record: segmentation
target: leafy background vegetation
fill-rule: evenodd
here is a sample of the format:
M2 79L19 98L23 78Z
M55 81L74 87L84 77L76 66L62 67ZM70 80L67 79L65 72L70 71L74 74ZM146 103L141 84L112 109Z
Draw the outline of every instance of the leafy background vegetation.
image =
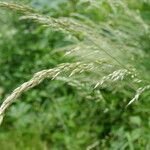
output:
M0 128L0 149L5 150L14 150L18 149L29 150L33 149L40 150L67 150L101 149L108 150L150 150L150 95L148 90L142 93L138 102L133 103L127 107L128 102L133 98L138 88L145 86L149 83L150 79L149 74L150 65L149 61L150 57L150 33L149 29L150 13L150 0L124 0L122 4L126 4L125 11L118 0L113 0L114 4L109 0L105 1L101 0L97 1L80 0L27 0L21 1L14 0L13 2L20 4L26 4L32 7L42 14L56 18L64 17L69 18L73 18L83 23L87 27L94 28L93 35L88 33L88 39L84 38L85 31L83 26L83 33L77 30L73 25L72 34L65 31L60 31L57 26L53 29L44 25L38 21L20 19L20 12L11 11L5 8L0 9L0 79L0 101L21 84L30 79L34 73L44 69L52 68L62 63L72 63L77 61L102 63L98 61L103 60L103 63L108 62L103 67L101 71L97 69L92 72L87 72L83 74L75 74L73 78L66 75L55 80L46 79L43 83L27 92L22 95L9 109L3 123ZM108 80L103 86L99 87L99 82L100 78L105 79L113 70L126 69L126 67L136 72L139 79L134 78L129 75L123 80L113 83ZM108 54L113 56L110 58L104 53L94 54L96 44L99 44L97 49L103 49L109 50ZM76 44L80 50L66 57ZM114 55L117 60L122 63L116 67L116 62L113 60ZM145 82L134 82L140 79ZM109 68L109 63L114 65ZM121 5L116 6L117 2ZM85 47L89 44L90 47ZM105 46L101 47L102 43ZM95 90L94 85L97 85Z

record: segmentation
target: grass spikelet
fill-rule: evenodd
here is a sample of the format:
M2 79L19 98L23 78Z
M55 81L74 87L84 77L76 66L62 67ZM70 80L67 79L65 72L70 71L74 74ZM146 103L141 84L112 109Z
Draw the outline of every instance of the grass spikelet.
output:
M131 101L127 104L127 106L131 105L133 102L138 101L139 98L142 93L146 90L150 89L150 85L146 85L148 86L141 87L138 89L137 90L135 95Z

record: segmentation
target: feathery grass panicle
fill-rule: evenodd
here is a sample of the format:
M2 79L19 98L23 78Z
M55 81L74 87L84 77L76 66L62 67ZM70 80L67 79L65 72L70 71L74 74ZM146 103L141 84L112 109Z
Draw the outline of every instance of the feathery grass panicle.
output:
M73 19L69 18L62 17L60 18L53 18L49 16L45 16L37 14L27 14L29 15L25 15L21 17L20 16L20 20L32 20L43 25L51 28L55 31L61 31L66 33L66 32L75 36L80 34L84 34L83 30L84 26L83 26ZM84 30L85 32L85 29Z
M103 77L95 86L94 89L103 84L106 82L115 82L119 80L123 80L126 75L132 75L132 73L125 69L121 69L121 70L114 71L114 72L108 75Z
M4 7L12 10L16 10L24 15L20 16L20 20L31 20L41 24L50 28L56 31L66 32L70 35L77 36L81 36L85 37L81 40L80 39L75 42L74 43L65 54L65 56L70 57L74 57L77 62L70 64L72 63L61 64L55 68L41 71L35 74L32 79L26 82L12 92L12 94L6 98L0 108L0 116L2 121L2 116L7 108L11 105L11 103L23 93L28 90L42 82L45 78L49 77L52 79L54 79L61 75L62 72L69 72L68 80L74 75L78 76L78 74L83 73L85 79L80 77L78 81L86 81L89 87L94 85L96 89L102 85L108 82L108 87L111 82L116 82L124 80L126 76L129 76L131 80L139 87L138 82L134 82L136 80L141 82L143 81L141 76L137 77L135 73L139 71L136 63L136 58L141 58L146 55L139 42L142 36L149 33L149 26L143 19L139 13L134 12L128 8L125 1L109 0L98 2L100 1L95 0L90 2L90 7L97 7L107 5L108 7L98 10L104 12L109 8L112 15L108 14L105 22L103 22L90 24L86 23L89 22L89 18L84 17L84 21L80 21L72 17L67 17L55 18L40 14L28 7L17 4L10 3L0 2L0 7ZM142 92L143 92L150 87L146 85L146 87L138 89L136 94L134 98L130 101L128 105L137 100ZM126 84L132 86L134 90L136 90L132 84L132 82L126 82ZM66 81L67 80L63 76L58 79ZM79 83L74 80L74 83L72 80L72 85L74 84L78 85ZM84 72L88 70L90 72L88 75ZM117 12L121 10L121 13L117 13ZM98 6L94 4L99 3Z
M3 117L3 116L7 108L21 95L26 91L36 86L42 82L45 78L51 78L52 80L56 78L60 73L70 71L68 72L72 71L71 72L69 76L71 76L75 74L81 73L85 71L87 71L93 69L93 63L89 64L84 64L81 62L77 62L72 64L70 63L61 64L57 67L52 69L44 70L38 72L28 81L24 83L13 91L4 101L0 107L0 120L2 123Z
M8 2L10 3L6 2L0 2L0 7L12 10L19 11L17 12L28 14L29 13L34 12L36 11L32 8L28 6L24 5L23 5L12 3Z

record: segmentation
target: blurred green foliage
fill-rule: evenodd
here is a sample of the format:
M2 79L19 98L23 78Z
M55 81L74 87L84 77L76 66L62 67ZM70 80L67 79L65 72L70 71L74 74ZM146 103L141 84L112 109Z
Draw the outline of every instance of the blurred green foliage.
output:
M139 102L130 106L126 110L125 106L130 98L127 89L121 92L126 93L126 97L122 96L122 93L114 93L108 90L103 89L101 100L89 100L81 96L78 90L61 81L52 81L47 79L39 86L22 95L13 106L9 110L6 118L3 124L0 128L0 149L3 150L51 150L82 150L86 149L89 150L93 145L93 150L150 150L150 94L148 93L143 94ZM69 45L71 42L63 33L50 31L52 30L29 21L18 21L19 14L11 12L7 10L0 10L0 84L0 99L7 96L12 90L25 81L30 79L34 73L43 69L51 68L61 63L71 61L71 59L63 57L64 53L62 52L57 53L56 49ZM43 13L54 17L63 16L72 16L78 13L88 17L97 24L101 22L105 23L108 19L108 15L112 13L110 8L106 5L102 6L107 8L107 13L105 10L102 14L96 7L86 9L90 5L90 1L68 0L27 0L23 3L30 5ZM139 4L136 0L127 1L133 10L140 9L141 15L148 24L150 20L150 3L145 0L139 0ZM150 54L150 35L141 37L141 43L147 53ZM140 60L145 65L139 66L149 77L149 67L150 65L148 59ZM13 2L21 2L17 0Z

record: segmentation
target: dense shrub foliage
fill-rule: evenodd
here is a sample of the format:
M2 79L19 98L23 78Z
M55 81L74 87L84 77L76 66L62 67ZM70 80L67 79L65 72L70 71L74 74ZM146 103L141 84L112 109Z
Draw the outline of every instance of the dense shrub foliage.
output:
M150 59L150 0L116 0L26 0L22 1L16 0L13 1L0 2L0 101L1 105L0 115L5 117L0 129L0 149L5 150L11 149L14 150L30 150L34 149L39 150L85 150L102 150L150 150L150 96L149 92L150 86L150 75L149 77ZM5 97L7 100L3 103Z

